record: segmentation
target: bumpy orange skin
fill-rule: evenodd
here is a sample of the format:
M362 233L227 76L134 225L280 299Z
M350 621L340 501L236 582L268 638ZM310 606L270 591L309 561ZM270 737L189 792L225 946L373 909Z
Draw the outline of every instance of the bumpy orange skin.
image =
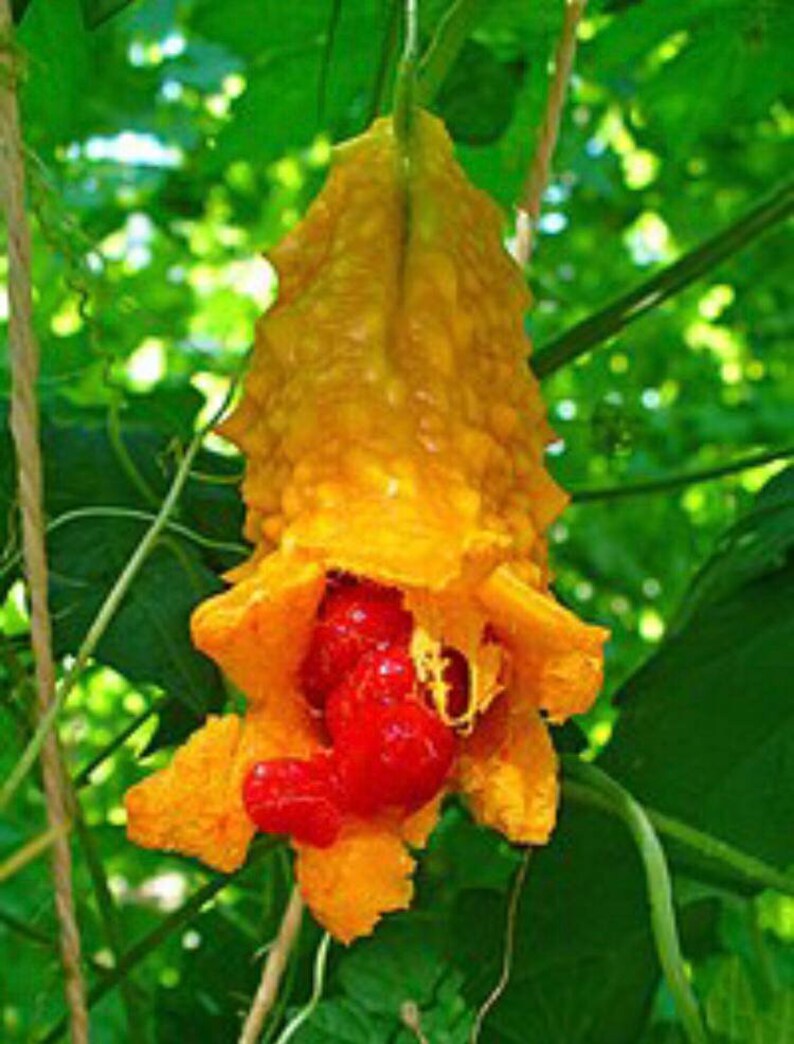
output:
M260 320L244 397L221 430L246 454L246 534L256 547L251 560L232 574L233 587L201 605L193 617L194 640L228 675L250 701L246 718L213 719L178 752L170 766L131 789L127 797L129 835L143 846L179 849L225 871L240 865L253 832L241 801L241 781L256 759L309 755L325 742L299 689L297 678L328 569L342 570L400 588L421 629L432 641L461 649L472 666L474 705L450 786L466 796L475 817L519 843L544 843L554 826L558 797L556 758L539 712L558 722L589 707L600 688L604 631L584 624L556 603L548 587L546 531L567 500L545 471L542 453L551 436L537 383L528 371L524 313L530 301L521 274L502 246L499 211L461 173L442 125L427 114L417 114L407 166L388 120L380 120L363 136L339 148L326 186L302 222L270 256L279 276L278 303ZM412 895L410 846L419 847L433 827L440 801L412 816L350 821L330 850L297 847L297 879L315 916L345 942L371 931L381 913L407 906Z

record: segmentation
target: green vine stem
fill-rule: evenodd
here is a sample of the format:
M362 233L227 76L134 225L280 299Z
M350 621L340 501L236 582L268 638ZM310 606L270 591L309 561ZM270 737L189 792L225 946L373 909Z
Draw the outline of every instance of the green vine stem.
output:
M505 937L500 974L497 982L477 1011L469 1037L469 1044L478 1044L488 1015L504 993L509 983L514 961L516 927L520 903L533 851L529 846L524 851L513 880L509 895L505 931Z
M485 0L456 0L447 10L438 24L436 31L419 65L418 72L418 100L420 104L427 104L435 97L477 22L486 8Z
M383 112L388 100L388 87L396 58L396 51L399 35L400 19L402 0L391 0L387 22L383 35L378 64L372 89L367 124L371 122Z
M566 332L532 357L530 364L538 377L547 377L610 338L696 281L731 256L741 251L761 235L786 220L794 211L794 181L790 181L736 222L648 280Z
M287 1044L311 1016L322 998L324 987L328 955L333 938L326 931L318 945L315 957L313 977L313 987L311 995L305 1006L294 1016L277 1039L275 1044Z
M597 767L573 757L565 757L564 762L566 773L586 790L595 794L602 808L606 807L623 821L634 839L644 867L648 888L653 936L662 969L690 1044L708 1044L709 1039L703 1024L698 1004L688 979L680 946L673 903L671 882L665 854L653 825L642 806L618 783Z
M418 21L417 0L405 0L404 12L405 16L404 46L396 78L394 100L394 123L395 133L401 145L404 157L408 157L410 136L416 100L416 85L418 50Z
M126 740L136 732L155 714L159 712L166 701L164 700L150 706L130 721L127 726L103 747L75 776L72 784L77 791L90 783L92 774L123 745Z
M106 428L109 441L121 468L133 487L144 499L148 503L156 506L159 502L159 498L146 481L134 462L127 449L122 433L120 413L121 409L120 394L114 386L112 398L106 417Z
M573 502L578 503L620 499L640 495L671 491L710 481L779 461L787 460L794 457L794 445L776 450L770 450L751 455L714 467L651 479L598 488L575 490L571 494Z
M770 889L794 898L794 878L778 869L711 835L690 826L675 818L644 806L645 813L657 833L680 844L699 856L716 864L740 879L747 885L760 889ZM572 800L598 808L605 812L614 813L613 805L598 792L585 784L565 778L562 784L563 796ZM567 771L568 759L564 757L563 761Z
M279 844L277 840L268 839L257 843L244 867L230 874L219 874L204 884L178 908L161 921L158 925L129 948L115 967L102 976L88 991L88 1004L90 1008L129 977L129 974L136 968L168 938L191 923L207 904L225 888L239 879L250 870L258 866L278 848ZM38 1044L53 1044L61 1038L67 1026L65 1015L42 1037Z
M48 524L46 530L48 535L71 523L88 520L107 519L120 519L152 524L158 515L137 509L109 506L105 507L79 508L62 514ZM214 540L182 524L167 519L164 529L182 537L204 548L225 553L230 553L244 557L250 553L250 547L235 542ZM21 552L16 552L0 564L0 579L21 564ZM190 478L195 478L195 473L191 472Z
M91 879L99 917L107 944L116 966L123 957L123 932L101 856L92 832L86 823L77 796L73 793L71 802L74 808L74 826ZM127 1038L130 1044L144 1044L144 1022L134 982L126 978L120 985L120 991L127 1021Z
M0 885L20 871L46 851L58 838L63 836L68 832L70 824L66 823L63 827L51 827L24 844L0 863Z

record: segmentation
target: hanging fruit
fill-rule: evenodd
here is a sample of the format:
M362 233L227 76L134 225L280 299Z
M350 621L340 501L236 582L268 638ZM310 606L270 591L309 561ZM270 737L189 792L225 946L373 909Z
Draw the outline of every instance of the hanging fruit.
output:
M500 214L494 204L464 178L441 122L417 111L407 149L387 118L336 150L330 179L302 222L270 255L279 279L278 301L257 325L256 344L242 399L220 430L245 453L246 535L255 548L249 561L229 575L230 589L200 605L193 618L194 641L221 667L249 701L245 716L211 717L162 770L131 789L126 797L129 836L142 846L180 850L226 872L241 865L257 829L291 836L301 892L319 921L344 942L370 932L381 914L410 904L414 849L426 842L446 793L459 792L478 821L520 844L543 844L553 830L558 800L557 761L542 717L557 722L589 708L601 685L603 630L584 624L556 602L550 591L545 534L567 500L544 469L543 452L551 437L537 383L528 370L524 313L530 301L520 271L503 248Z

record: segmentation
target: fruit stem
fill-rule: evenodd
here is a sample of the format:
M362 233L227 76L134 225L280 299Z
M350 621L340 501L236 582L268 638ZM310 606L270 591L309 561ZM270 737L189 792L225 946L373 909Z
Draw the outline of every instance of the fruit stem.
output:
M416 91L418 56L418 0L405 0L404 13L404 44L395 84L393 115L395 134L400 144L404 160L407 166L409 155L409 144L416 101Z

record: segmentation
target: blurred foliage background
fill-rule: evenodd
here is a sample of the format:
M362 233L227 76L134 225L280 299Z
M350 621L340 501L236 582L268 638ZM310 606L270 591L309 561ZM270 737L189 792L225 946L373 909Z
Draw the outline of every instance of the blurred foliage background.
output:
M649 805L780 870L794 864L794 477L783 469L794 442L793 300L787 217L792 212L790 76L794 23L787 0L593 0L584 21L575 77L530 275L536 303L528 320L539 360L565 349L578 356L543 382L558 441L549 464L576 501L551 533L559 594L576 612L612 628L605 693L580 730L565 730L559 743L598 761ZM35 318L42 349L41 393L56 650L68 665L104 597L159 507L186 444L244 365L254 322L276 290L263 252L300 218L325 176L332 147L389 108L402 5L388 0L136 0L17 0L27 73L22 95L34 237ZM187 860L134 848L125 841L121 794L229 695L213 666L191 649L186 627L190 610L242 556L238 460L212 436L199 455L173 521L139 575L62 715L61 730L80 802L74 837L79 898L96 1042L233 1041L258 977L258 956L272 937L289 888L289 859L282 848L263 850L230 882ZM567 799L554 843L532 857L515 924L515 958L509 985L487 1019L482 1041L546 1044L674 1044L684 1040L653 949L641 865L619 821ZM303 1042L468 1041L477 1008L498 980L506 937L506 911L518 855L451 805L421 867L418 905L351 949L332 948L322 1002L294 1039ZM470 177L504 206L507 237L545 102L548 62L561 28L562 0L426 0L419 6L425 47L448 15L465 16L465 41L435 90L431 105L446 120ZM670 844L685 954L715 1042L794 1042L794 901ZM50 878L43 858L0 882L0 1036L5 1041L60 1039L63 1009ZM3 776L12 769L30 733L32 697L26 606L20 579L12 451L5 423L0 438L0 704ZM45 829L42 796L34 774L0 820L0 862ZM308 997L318 930L307 925L267 1040ZM770 199L756 223L693 264L692 251ZM760 456L779 459L695 482L692 475ZM634 299L602 316L588 354L586 320L639 286ZM0 355L0 410L6 415L10 373ZM424 1039L405 1023L405 1002L418 1006Z

